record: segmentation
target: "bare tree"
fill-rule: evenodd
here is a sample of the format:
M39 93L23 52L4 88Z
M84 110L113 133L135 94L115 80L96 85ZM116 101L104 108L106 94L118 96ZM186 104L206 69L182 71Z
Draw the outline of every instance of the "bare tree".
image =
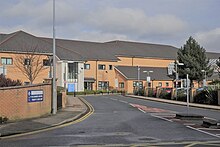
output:
M27 77L30 82L31 85L40 73L48 68L49 67L45 67L43 61L43 55L36 53L37 46L36 45L33 49L28 51L24 54L20 54L16 55L15 60L15 66Z

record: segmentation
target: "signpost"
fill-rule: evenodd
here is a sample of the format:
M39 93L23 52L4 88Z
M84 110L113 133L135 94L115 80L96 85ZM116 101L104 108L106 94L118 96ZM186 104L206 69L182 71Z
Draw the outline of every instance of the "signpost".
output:
M43 90L28 90L27 95L28 93L28 102L39 102L43 101Z
M68 92L75 92L75 84L73 83L69 83L68 86Z

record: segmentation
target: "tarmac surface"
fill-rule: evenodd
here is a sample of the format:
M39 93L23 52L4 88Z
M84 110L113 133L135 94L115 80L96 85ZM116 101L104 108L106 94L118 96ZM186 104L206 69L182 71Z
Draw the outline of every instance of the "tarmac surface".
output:
M30 133L35 131L44 130L50 128L56 127L79 119L81 118L88 113L88 107L80 98L71 96L68 96L67 100L67 104L66 107L59 110L58 111L56 115L49 115L37 118L30 119L12 122L4 123L5 124L0 124L0 139L5 138L3 137L8 137L21 134ZM149 100L154 101L158 101L164 103L170 103L178 105L186 105L186 103L184 102L175 101L162 99L145 97L139 96L129 95L129 97L130 97ZM197 104L190 103L191 108L192 107L196 107L205 108L216 110L220 110L220 106L212 106Z
M0 124L0 138L10 136L32 132L46 129L62 125L63 124L76 120L80 118L86 114L88 109L84 102L77 97L69 96L68 96L67 100L67 104L65 108L61 108L63 109L57 111L57 114L53 115L49 115L37 118L22 120L13 122L3 123L5 124Z

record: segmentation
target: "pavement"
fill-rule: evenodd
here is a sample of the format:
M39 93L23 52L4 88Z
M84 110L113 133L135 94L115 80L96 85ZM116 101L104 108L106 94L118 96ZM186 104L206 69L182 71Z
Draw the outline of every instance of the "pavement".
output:
M58 110L56 115L49 115L37 118L23 120L11 122L3 123L5 124L0 124L0 139L18 135L25 134L41 130L42 131L51 128L63 125L64 124L75 121L81 118L87 114L88 112L88 105L78 97L68 96L67 99L67 103L66 107L61 109L62 110Z

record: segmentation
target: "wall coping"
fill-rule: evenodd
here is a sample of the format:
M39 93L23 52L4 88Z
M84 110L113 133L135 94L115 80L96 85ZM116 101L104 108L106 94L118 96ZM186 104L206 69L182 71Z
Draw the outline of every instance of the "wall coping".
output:
M41 86L52 85L48 83L40 83L42 84L38 84L26 85L18 86L4 87L0 87L0 90L5 90L18 89L24 88L35 87Z

